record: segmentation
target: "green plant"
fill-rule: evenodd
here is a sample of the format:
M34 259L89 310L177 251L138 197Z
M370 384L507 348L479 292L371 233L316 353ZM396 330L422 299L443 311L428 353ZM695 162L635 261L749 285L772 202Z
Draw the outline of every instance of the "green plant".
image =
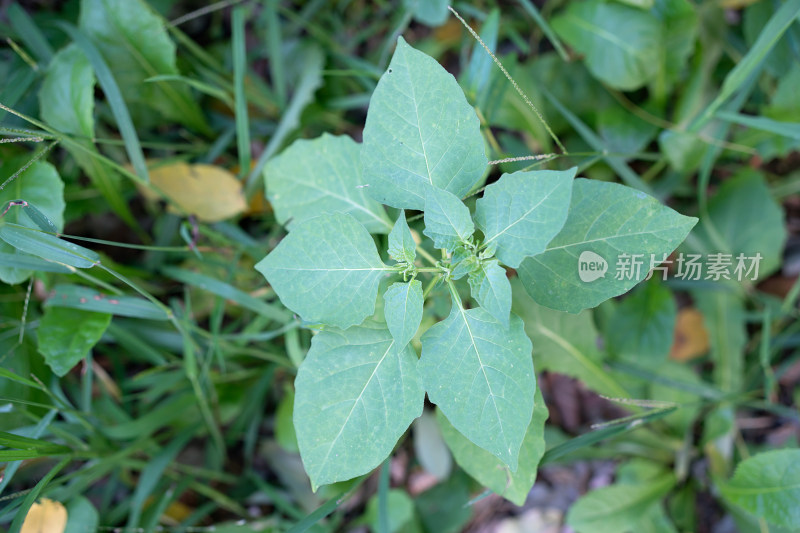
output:
M466 471L487 471L499 461L517 483L514 500L520 501L532 484L541 452L546 409L536 393L532 345L512 308L512 287L505 267L517 270L523 288L543 306L575 313L628 291L648 273L645 269L628 278L610 275L586 282L580 277L584 252L601 259L633 253L665 257L686 238L697 219L680 215L644 193L618 184L575 178L576 168L560 171L523 171L504 175L479 191L488 168L479 121L454 78L431 58L399 39L392 61L372 94L361 147L347 138L326 136L296 143L265 167L266 190L280 221L290 222L290 233L257 266L285 305L318 330L297 375L294 420L300 452L314 487L356 477L379 466L414 419L421 415L425 393L439 409L442 423L468 439L461 444L453 430L449 444L462 448ZM423 330L419 362L413 345L426 308L436 317L448 292L452 308L445 319ZM417 245L403 210L423 211L425 241ZM387 250L393 264L385 264L369 232L389 233ZM456 282L466 277L474 304L465 305ZM482 191L472 213L461 199ZM400 210L392 226L381 203ZM375 303L381 286L385 287L377 314ZM429 265L417 266L417 252Z

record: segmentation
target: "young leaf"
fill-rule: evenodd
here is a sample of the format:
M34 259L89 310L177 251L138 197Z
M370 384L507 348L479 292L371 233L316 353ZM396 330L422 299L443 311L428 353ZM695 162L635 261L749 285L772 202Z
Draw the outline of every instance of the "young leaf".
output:
M430 400L437 405L457 430L474 443L499 458L513 471L517 471L519 452L533 412L533 394L536 386L531 355L531 343L525 334L522 321L513 314L510 320L510 328L506 328L482 308L464 310L459 301L454 300L450 317L428 329L422 338L422 351L419 370Z
M163 20L143 0L82 0L79 21L80 29L90 37L113 72L115 79L128 103L153 107L166 118L180 121L188 126L201 131L209 129L202 111L185 86L169 82L144 83L145 79L161 74L177 74L175 44L170 40Z
M675 486L676 480L674 474L666 474L645 484L616 484L591 491L579 499L572 507L567 515L567 524L578 533L618 533L622 531L629 531L649 508L655 504Z
M388 251L391 258L399 262L405 262L409 264L413 264L416 257L416 244L407 223L404 211L401 211L397 220L389 235L389 244Z
M694 233L700 239L702 248L695 251L700 252L714 251L731 253L734 267L739 254L749 257L761 256L758 271L758 280L764 279L781 265L782 253L787 236L783 210L773 197L762 174L755 170L746 169L725 182L711 199L708 206L708 216L699 223Z
M372 238L365 228L351 216L342 214L324 214L298 224L279 244L275 249L255 266L273 287L284 305L301 316L305 321L326 323L343 329L360 323L374 311L379 282L385 272L391 269L382 263Z
M472 297L478 302L480 306L491 314L505 328L509 328L509 318L511 309L512 297L511 287L504 268L500 266L497 260L483 261L469 276L469 283Z
M642 192L619 184L582 179L575 179L569 214L565 225L542 254L524 259L518 270L526 290L537 302L550 308L576 313L583 309L594 307L606 300L629 290L646 276L653 258L658 262L678 246L697 222L696 218L683 216Z
M379 202L398 208L423 210L427 192L430 188L441 188L461 198L479 181L488 165L478 118L455 79L432 58L408 45L403 38L399 36L397 47L387 72L383 74L371 98L363 135L362 159L364 167L363 181L368 184L368 193Z
M474 231L474 225L468 208L455 196L445 190L430 188L427 193L425 203L424 216L425 228L423 233L432 239L436 248L445 249L451 252L460 244L467 241Z
M36 206L59 230L63 229L63 215L65 204L63 197L63 182L54 167L48 163L37 160L26 171L0 191L0 206L12 200L22 199ZM27 279L32 273L32 269L26 269L22 262L17 266L0 265L0 280L9 284L19 283ZM7 223L15 223L33 227L29 218L23 214L25 207L11 207L0 220ZM5 158L0 163L0 173L5 176L10 175L25 164L25 159L17 158ZM0 252L12 255L23 255L14 246L0 241Z
M600 0L584 0L579 2L571 2L563 14L553 19L552 26L559 35L585 58L586 66L595 77L617 89L632 90L639 88L654 78L659 69L663 27L653 13L614 3L607 3Z
M380 464L392 450L398 439L422 411L424 395L417 373L417 358L411 346L400 349L385 326L368 323L341 331L325 330L316 335L295 380L296 390L294 420L301 457L315 489L321 485L349 479L368 472Z
M518 505L523 505L536 479L539 462L545 452L544 425L549 414L541 394L541 390L537 388L534 398L534 406L532 418L525 434L520 452L519 467L515 473L510 472L507 466L485 450L477 446L455 429L439 409L437 411L437 418L445 440L459 466L479 482L496 493Z
M671 291L654 279L638 288L618 305L608 324L606 338L608 351L612 355L633 361L663 363L669 354L672 343L677 313L677 306Z
M508 266L516 269L525 257L536 255L544 251L548 243L558 234L567 218L573 182L577 167L564 171L542 170L504 174L498 181L486 187L483 197L477 201L475 215L476 224L485 234L484 244L496 243L496 257Z
M794 530L800 527L800 508L797 504L800 499L800 450L785 449L764 452L745 460L739 464L733 477L727 482L720 484L720 491L726 500L773 524Z
M55 307L50 307L45 310L38 331L39 351L44 357L45 361L57 376L62 377L80 361L86 357L89 352L100 339L111 321L111 315L102 313Z
M366 194L366 189L359 186L363 183L361 175L361 145L346 136L333 136L326 133L320 137L312 140L301 139L296 141L279 155L268 162L263 171L267 196L275 211L276 219L291 230L295 224L323 213L345 213L351 215L373 233L385 233L390 225L383 207Z
M405 347L414 336L421 322L423 311L423 295L421 282L417 280L412 280L407 283L394 283L386 291L384 295L384 313L388 328L398 347Z

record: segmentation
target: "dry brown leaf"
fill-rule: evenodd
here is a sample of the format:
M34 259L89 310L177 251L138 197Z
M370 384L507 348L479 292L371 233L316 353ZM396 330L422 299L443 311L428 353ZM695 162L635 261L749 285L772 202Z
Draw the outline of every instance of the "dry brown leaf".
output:
M188 215L195 215L200 221L212 223L221 221L246 211L247 205L240 181L230 172L220 167L203 164L189 164L181 162L150 169L150 182L167 197L173 205L168 208L170 212ZM154 191L141 187L143 195L150 199L158 198Z
M670 358L677 361L687 361L700 356L708 352L709 348L709 342L708 333L704 325L702 314L697 309L691 308L686 308L681 310L678 314L675 327L673 344L670 353Z
M53 500L45 499L41 499L39 503L34 503L29 510L21 528L20 533L63 533L66 527L67 521L67 510L61 503Z

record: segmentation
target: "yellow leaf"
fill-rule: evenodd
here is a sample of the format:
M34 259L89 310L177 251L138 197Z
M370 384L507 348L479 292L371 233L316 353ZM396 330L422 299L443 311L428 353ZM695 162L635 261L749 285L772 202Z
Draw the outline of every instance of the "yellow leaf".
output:
M214 223L244 212L247 206L242 189L242 184L233 174L222 168L213 165L197 164L191 165L181 162L150 169L151 184L172 202L168 210L174 213L196 216L200 221ZM152 191L142 188L142 194L151 199L155 196Z
M67 509L59 502L47 499L41 499L39 503L34 503L28 512L21 528L20 533L63 533L66 527L67 521Z
M685 361L693 359L706 353L709 349L709 340L707 331L705 328L702 315L698 310L691 308L681 309L678 315L675 328L673 345L670 354L670 358L677 361Z

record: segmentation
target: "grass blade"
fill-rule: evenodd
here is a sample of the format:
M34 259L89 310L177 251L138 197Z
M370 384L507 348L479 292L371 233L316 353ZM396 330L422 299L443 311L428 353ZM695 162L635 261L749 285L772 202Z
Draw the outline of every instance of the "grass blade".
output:
M0 239L21 251L41 258L77 268L90 268L100 263L100 257L93 251L61 239L53 235L20 225L7 223L0 228Z
M602 139L596 134L582 121L568 109L551 93L543 86L539 86L542 93L559 112L572 126L584 140L595 150L602 154L604 154L608 151ZM650 186L646 183L623 161L619 159L621 158L604 155L604 159L626 185L633 187L653 196L657 196Z
M259 177L268 160L277 152L288 135L298 126L301 113L312 100L315 92L322 85L322 71L324 64L324 57L321 51L315 47L310 47L302 51L298 59L304 66L290 103L280 120L269 142L260 156L256 164L248 176L246 186L246 192L249 199L263 182Z
M76 285L60 284L55 287L53 294L45 303L44 307L64 307L113 314L119 316L156 320L168 320L168 316L165 311L146 300L138 297L121 295L108 296L91 288Z
M33 53L39 62L46 66L51 60L54 54L52 47L31 18L17 3L12 3L9 7L7 13L12 26L16 31L20 39Z
M563 61L568 62L570 59L566 50L560 40L545 19L541 15L534 3L529 0L519 0L519 3L523 9L525 11L531 16L553 46Z
M149 175L140 143L128 109L123 99L117 83L111 71L100 53L91 41L81 30L66 22L57 23L73 40L81 49L89 60L111 108L113 114L115 118L129 158L136 173L142 181L149 183Z
M25 499L17 511L17 513L9 528L9 533L19 533L23 523L31 506L58 472L68 465L71 460L70 458L65 458L55 465L36 485L27 495Z
M169 277L176 280L205 290L235 303L243 307L282 323L288 323L293 316L280 307L270 305L226 283L209 276L174 267L165 267L161 271Z
M245 7L239 6L233 9L232 22L232 49L235 105L235 117L237 136L237 142L240 170L240 176L245 176L250 169L251 163L250 137L247 103L244 86L244 80L247 67L246 62L245 31Z
M747 80L754 72L763 67L763 60L788 29L800 15L800 0L788 0L775 11L744 58L727 74L719 94L692 125L692 130L697 131L704 126L720 108Z
M716 112L716 117L726 121L747 127L772 133L796 140L800 140L800 124L793 122L783 122L760 116L752 116L723 111Z

